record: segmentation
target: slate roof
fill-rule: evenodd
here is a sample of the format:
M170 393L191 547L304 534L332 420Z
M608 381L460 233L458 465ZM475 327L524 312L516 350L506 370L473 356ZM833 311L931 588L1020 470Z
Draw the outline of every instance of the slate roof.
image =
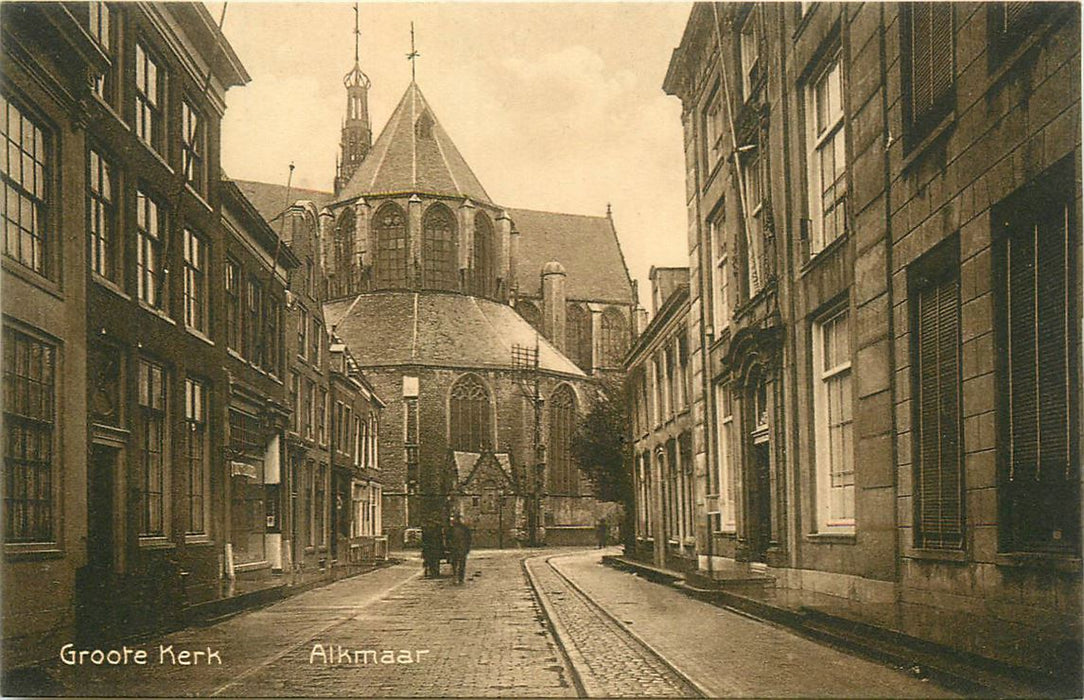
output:
M581 370L554 347L509 306L485 299L456 293L389 291L370 293L329 302L324 305L325 321L350 349L354 357L363 368L386 366L416 365L438 367L510 369L512 365L512 345L534 348L537 338L540 370L581 377L585 376Z
M492 205L492 201L442 126L415 82L411 82L371 150L340 194L337 200L347 200L362 196L401 193L412 193L466 197Z
M289 190L290 200L287 204L287 189L284 185L280 185L251 181L233 180L234 183L268 222L274 221L288 206L300 200L310 200L319 208L332 201L334 195L330 192L293 187Z
M541 297L540 273L543 265L552 260L560 261L566 272L566 298L628 304L633 303L631 281L611 218L594 216L545 212L521 209L507 209L508 213L520 234L519 256L516 273L520 296Z

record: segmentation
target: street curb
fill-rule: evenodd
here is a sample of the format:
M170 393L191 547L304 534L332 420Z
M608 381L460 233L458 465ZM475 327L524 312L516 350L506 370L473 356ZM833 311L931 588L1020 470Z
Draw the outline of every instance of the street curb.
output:
M715 694L698 682L688 673L679 667L640 635L604 607L587 593L566 574L558 569L556 565L550 564L555 571L574 589L590 601L608 618L627 634L647 649L674 673L695 690L702 697L708 698L715 697ZM561 557L574 556L571 554L552 555L545 561L548 565L552 559Z
M543 564L548 564L543 555L521 559L521 566L527 579L534 597L542 610L546 624L556 644L564 658L564 666L569 670L569 674L579 697L601 697L606 695L592 683L591 690L596 692L589 692L583 676L577 667L577 662L586 667L586 663L579 651L566 645L563 640L571 638L540 589L540 585L528 565L528 561L543 560Z

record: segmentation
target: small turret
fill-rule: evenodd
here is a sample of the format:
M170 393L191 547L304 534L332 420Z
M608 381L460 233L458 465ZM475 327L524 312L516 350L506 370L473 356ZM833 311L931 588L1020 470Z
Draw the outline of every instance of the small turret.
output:
M372 143L372 133L368 109L368 90L371 85L371 81L360 68L359 53L360 30L358 24L358 7L355 2L355 60L353 68L344 76L344 83L347 93L346 117L342 127L339 162L337 166L334 187L336 195L340 193L371 149Z

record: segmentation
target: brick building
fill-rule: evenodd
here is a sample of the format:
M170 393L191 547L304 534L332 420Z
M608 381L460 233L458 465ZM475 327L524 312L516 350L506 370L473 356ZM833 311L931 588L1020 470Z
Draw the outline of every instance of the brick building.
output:
M649 271L652 288L652 320L636 339L625 360L633 445L633 486L636 503L635 521L637 554L659 565L682 570L697 566L695 473L692 448L692 418L690 402L689 341L689 268L653 268Z
M882 607L891 626L907 634L1052 673L1079 672L1080 624L1080 139L1079 6L1058 4L976 3L854 4L842 3L695 5L663 87L682 100L687 176L693 436L697 475L699 569L749 565L769 572L778 588L819 593Z

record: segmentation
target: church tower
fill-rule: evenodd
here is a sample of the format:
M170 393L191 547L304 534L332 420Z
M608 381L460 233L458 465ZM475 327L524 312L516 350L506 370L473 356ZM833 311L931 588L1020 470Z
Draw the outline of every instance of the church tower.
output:
M343 77L347 93L346 118L343 123L340 146L340 154L337 165L334 186L336 196L343 189L369 152L372 144L372 135L368 109L368 90L371 84L369 78L360 70L359 51L360 30L358 23L358 6L355 2L355 60L353 68Z

